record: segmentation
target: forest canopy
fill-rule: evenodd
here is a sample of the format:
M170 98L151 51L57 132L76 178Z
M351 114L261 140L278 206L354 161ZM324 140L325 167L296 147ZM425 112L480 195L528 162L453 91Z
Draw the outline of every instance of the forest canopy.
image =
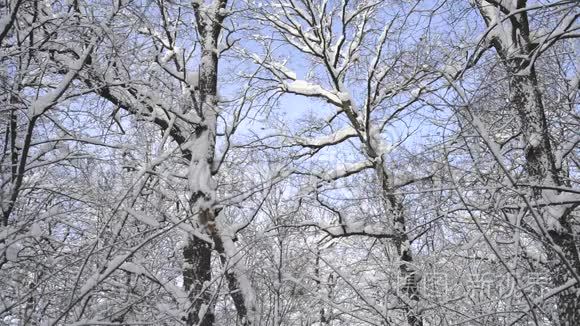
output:
M571 0L0 0L0 209L0 325L184 325L188 326L493 325L580 326L580 21L580 4Z

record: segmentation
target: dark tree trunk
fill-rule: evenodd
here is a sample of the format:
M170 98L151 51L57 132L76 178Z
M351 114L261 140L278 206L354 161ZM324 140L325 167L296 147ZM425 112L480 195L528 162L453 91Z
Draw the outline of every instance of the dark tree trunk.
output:
M400 200L393 192L391 183L381 160L380 161L375 168L378 177L381 181L382 193L386 206L387 215L386 218L391 220L394 235L393 240L393 244L396 249L397 255L400 260L400 265L399 269L402 282L400 290L409 297L415 307L420 300L419 293L419 280L416 276L416 272L413 262L413 257L408 236L406 230L406 221L404 208ZM423 319L413 306L408 306L404 309L406 316L407 322L409 326L423 326Z
M222 23L225 17L221 13L227 4L227 0L215 0L210 6L216 7L209 11L200 4L194 2L194 10L198 31L201 36L201 58L199 68L199 78L197 89L192 91L192 95L195 111L202 121L202 126L194 136L203 143L208 152L201 155L192 155L192 165L200 164L201 160L207 160L206 168L210 170L204 172L210 175L214 173L213 169L217 127L218 105L217 83L218 79L218 40L222 27ZM209 326L214 325L215 319L212 311L211 292L203 290L203 284L211 282L211 256L212 250L216 250L219 255L222 265L227 265L229 259L215 220L217 214L214 212L215 194L199 191L194 193L191 200L192 206L200 209L197 224L201 232L206 232L213 241L213 248L204 241L194 237L183 253L188 264L183 272L185 283L192 305L187 324ZM233 269L228 269L225 274L231 296L237 311L238 317L244 326L251 325L243 293L240 288L239 281ZM202 311L202 307L208 307L205 319L196 316ZM214 16L209 17L208 12L213 12ZM212 184L207 188L213 188Z
M542 96L537 79L537 75L532 62L534 45L530 40L530 33L525 1L517 1L517 8L520 13L510 15L509 19L502 19L503 31L511 31L510 38L496 36L490 39L492 45L496 51L509 75L510 81L510 104L518 116L525 145L524 151L525 161L525 167L530 183L539 187L534 187L532 195L535 199L542 200L545 194L557 194L552 190L543 190L541 186L558 186L562 183L555 163ZM555 273L553 280L556 287L562 286L580 273L580 256L575 232L571 225L571 209L567 209L558 219L560 227L548 229L548 234L542 235L551 239L560 249L569 266L562 261L556 261L552 267ZM560 325L580 325L580 301L576 293L580 287L579 283L557 294ZM488 26L499 19L494 17L501 10L491 1L479 0L477 4L480 12ZM549 253L555 251L548 238L546 249ZM540 211L547 218L552 218L545 215L550 212Z
M187 319L187 325L193 325L208 326L213 325L215 318L213 314L213 309L211 309L211 293L209 286L211 279L211 247L207 242L196 237L191 237L183 252L185 266L183 270L184 283L184 287L187 292L191 302L191 307L188 312Z
M240 284L232 265L229 265L229 258L225 250L224 245L218 230L216 229L213 237L216 250L220 256L220 260L223 267L228 269L224 271L230 294L236 308L236 309L240 326L249 326L253 324L248 317L248 311L249 307L246 306L244 295L240 287Z

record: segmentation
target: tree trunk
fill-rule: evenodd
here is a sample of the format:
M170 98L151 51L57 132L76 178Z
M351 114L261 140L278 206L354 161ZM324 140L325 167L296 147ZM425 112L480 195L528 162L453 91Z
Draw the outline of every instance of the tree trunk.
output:
M243 290L241 289L239 280L235 272L234 266L228 264L230 263L228 254L225 250L223 240L222 240L218 230L216 229L213 236L216 250L220 256L220 260L222 264L227 282L230 295L235 305L240 326L248 326L252 325L252 321L248 315L248 311L251 307L247 307Z
M422 326L423 322L421 315L417 313L415 308L419 301L419 280L416 276L416 271L413 262L413 257L408 236L406 232L406 222L404 208L401 202L393 193L391 183L383 165L383 161L381 158L375 168L378 177L381 182L382 194L384 198L387 214L386 218L391 220L394 235L393 242L397 255L397 257L400 261L399 269L402 282L400 290L409 297L412 303L405 308L406 319L409 326Z
M211 303L211 293L209 287L211 280L211 246L206 242L196 237L191 237L183 251L184 259L183 277L184 279L184 287L188 294L192 307L188 310L186 324L191 325L210 326L214 324L215 319Z
M189 293L192 308L188 315L188 325L198 325L209 326L214 324L215 319L212 310L211 293L204 289L204 283L211 281L211 253L214 248L218 253L223 266L229 262L222 238L216 225L215 200L215 182L212 178L214 161L217 127L218 105L217 87L218 73L218 40L222 27L222 22L225 17L222 13L226 6L227 0L215 0L209 5L194 3L195 18L201 39L201 56L197 89L192 89L192 96L196 113L202 120L201 126L194 136L196 140L191 148L192 156L189 175L193 194L191 200L192 207L199 208L197 224L200 230L208 235L213 241L213 248L209 244L193 236L184 252L185 261L192 264L187 264L183 271L184 277L189 279L184 284ZM251 325L243 292L240 288L239 280L233 270L227 270L225 275L232 298L242 325L247 326ZM196 316L203 312L204 307L209 308L203 319Z
M511 102L519 117L523 135L526 146L524 152L526 163L526 170L532 184L560 186L561 184L555 164L554 155L551 146L541 94L538 90L536 75L532 66L529 75L513 74L510 85L513 94ZM577 248L573 230L570 223L571 211L566 211L558 220L559 228L548 229L548 236L552 238L554 243L561 248L563 254L577 274L580 274L580 255ZM558 312L561 325L576 325L580 320L580 301L576 295L577 285L558 294ZM561 261L557 261L552 267L555 272L554 280L555 286L561 286L574 277L568 266ZM533 196L537 199L542 199L544 194L557 193L551 190L543 190L539 188L533 188ZM547 218L552 218L545 215L551 213L544 210L543 215ZM548 246L546 251L554 251L552 247Z
M525 169L528 174L530 183L539 187L534 187L532 195L536 199L547 199L558 192L552 190L542 189L542 186L560 186L561 182L555 162L544 107L535 69L532 62L534 45L531 41L528 18L525 9L526 1L517 0L514 7L521 12L517 14L511 14L508 18L500 17L500 9L492 1L480 0L476 3L479 10L488 27L493 25L497 31L490 39L491 44L495 49L510 77L510 102L519 119L524 142ZM563 285L574 277L572 270L578 275L580 271L580 256L571 224L571 208L567 210L557 218L557 227L549 227L554 223L548 223L548 236L561 250L570 267L562 261L558 261L552 266L555 273L553 280L556 287ZM577 325L580 321L580 302L576 294L579 284L557 294L560 325ZM544 219L551 219L550 212L542 210ZM546 250L550 252L556 249L547 244Z

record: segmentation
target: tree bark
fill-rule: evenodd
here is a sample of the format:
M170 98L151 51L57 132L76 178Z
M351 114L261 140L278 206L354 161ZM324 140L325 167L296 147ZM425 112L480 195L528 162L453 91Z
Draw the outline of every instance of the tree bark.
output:
M211 304L211 294L209 287L211 280L211 245L203 240L192 236L183 251L185 265L183 269L184 287L187 292L191 302L191 307L188 312L186 321L187 325L191 325L210 326L214 324L215 318Z
M201 231L207 233L213 241L213 248L203 241L194 237L190 238L190 243L184 250L184 255L186 262L192 262L183 270L184 278L188 278L186 285L192 304L192 308L188 315L188 325L198 325L209 326L214 324L215 319L212 312L208 311L206 319L196 318L204 306L211 307L211 294L203 289L203 283L211 281L211 254L213 249L218 252L222 265L226 265L228 261L222 238L216 225L215 198L215 185L212 177L213 172L217 127L218 105L217 83L218 77L218 39L221 32L224 17L223 12L228 0L215 0L209 5L194 3L194 10L198 31L201 37L201 58L199 68L199 78L197 90L193 90L194 107L196 114L202 119L202 126L194 137L203 145L196 149L195 142L192 151L204 148L207 153L192 153L190 173L201 173L208 176L206 189L195 189L191 199L192 207L199 208L197 224ZM239 280L233 270L227 270L225 275L232 298L242 325L247 326L251 325L243 293L240 288Z
M250 307L247 307L243 292L240 286L240 284L233 265L229 265L230 261L219 232L216 228L213 235L216 250L220 257L220 261L224 269L225 276L227 281L230 295L235 305L238 317L239 325L244 326L248 326L252 325L252 320L250 319L248 314Z
M408 236L406 232L406 221L404 208L401 202L393 192L391 182L385 169L382 158L377 164L375 170L380 181L383 195L388 216L386 218L391 220L394 235L393 242L400 263L399 270L402 282L400 290L409 297L415 307L420 300L418 291L419 287L419 280L416 276L416 272L413 263L413 257ZM423 326L423 321L421 315L417 313L414 306L408 305L405 309L406 318L409 326Z
M501 24L502 29L490 39L491 44L496 51L509 75L510 102L519 119L524 142L525 168L531 183L540 186L534 188L532 196L536 199L542 199L558 192L551 190L543 190L541 186L558 186L562 184L556 164L549 134L548 124L536 72L532 61L534 45L530 38L529 22L525 9L527 1L515 0L515 8L520 12L516 14L508 13L510 18L499 17L501 10L506 11L505 7L496 7L495 1L478 0L477 5L479 10L488 27L498 29ZM578 275L580 271L580 256L571 222L572 217L571 213L572 209L567 209L558 219L559 227L549 229L547 235L561 250L570 267L560 261L552 266L555 273L553 280L556 287L564 285L567 281L574 278L572 270ZM577 284L558 294L558 312L561 325L576 325L580 320L580 301L576 295L579 285ZM553 247L548 244L546 251L554 251ZM549 218L549 212L543 211L544 218Z

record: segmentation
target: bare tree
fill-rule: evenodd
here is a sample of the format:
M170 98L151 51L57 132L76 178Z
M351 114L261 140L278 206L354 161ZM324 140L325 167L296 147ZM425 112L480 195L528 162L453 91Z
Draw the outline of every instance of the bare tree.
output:
M524 313L514 317L514 324L527 315L536 325L552 317L537 307L555 295L558 299L558 318L561 325L569 325L578 319L576 301L571 297L578 280L578 254L575 210L578 204L573 149L577 143L577 135L567 127L574 119L577 88L577 69L566 64L571 59L562 51L569 39L577 37L577 7L575 3L560 1L549 4L529 4L525 1L475 1L473 6L485 23L484 31L467 58L456 60L455 69L440 64L440 71L460 99L456 102L448 98L443 100L448 106L456 106L456 113L473 166L480 178L497 189L487 194L497 203L496 211L474 203L464 191L458 191L462 204L470 207L469 214L484 236L485 244L499 260L508 277L512 279L524 302L528 307ZM539 298L533 291L525 291L525 281L517 276L518 272L527 269L509 257L515 254L531 266L539 264L547 274L550 269L555 270L552 289ZM495 223L504 219L516 242L503 243L486 235L492 228L485 230L478 223ZM534 252L537 248L531 249L534 239L538 241L535 246L543 246L548 257L553 256L549 264ZM551 98L547 90L551 87L564 94L562 100ZM481 160L487 156L491 166ZM475 86L467 81L474 77ZM515 248L504 251L508 244ZM544 53L549 53L553 56L546 59ZM505 193L502 189L509 189L510 193ZM495 196L505 194L502 199Z
M463 324L486 325L572 325L580 319L577 295L580 271L578 203L578 69L577 65L578 5L573 1L384 1L350 0L336 1L280 0L273 2L187 1L110 2L4 0L0 5L0 90L3 137L0 165L0 323L35 325L153 324L158 325L400 325Z
M384 231L365 225L370 219L363 215L357 218L324 199L326 195L317 197L319 204L338 218L336 226L321 228L331 238L358 236L366 237L370 240L386 239L385 258L397 267L403 281L400 285L401 303L406 322L411 325L422 325L419 304L418 284L420 277L412 253L409 213L402 196L396 194L400 188L430 179L434 172L427 169L424 173L408 174L395 163L406 150L403 144L421 124L419 120L410 127L407 134L389 136L390 131L411 121L419 108L419 99L422 94L431 91L428 86L435 78L424 69L429 61L420 54L429 52L420 39L403 44L398 41L412 34L414 25L409 22L421 18L419 8L428 11L434 8L396 4L391 9L379 2L348 2L333 3L302 1L282 1L258 11L265 28L272 29L275 36L267 37L262 33L255 39L264 46L259 54L247 49L241 52L268 72L260 76L266 85L277 87L275 93L296 95L315 100L321 111L304 120L299 133L280 129L279 134L283 137L280 146L300 148L304 162L320 160L318 155L330 151L347 153L350 161L338 166L315 164L308 170L302 162L296 167L297 173L312 176L315 186L309 191L324 193L325 184L333 184L358 175L377 184L375 203L365 203L381 211L380 222ZM388 311L398 308L373 308L377 318L391 323ZM308 73L302 80L293 70L302 61L309 62ZM317 227L318 221L301 225ZM423 22L428 25L428 14ZM318 117L328 113L326 119ZM369 306L374 306L363 296Z

